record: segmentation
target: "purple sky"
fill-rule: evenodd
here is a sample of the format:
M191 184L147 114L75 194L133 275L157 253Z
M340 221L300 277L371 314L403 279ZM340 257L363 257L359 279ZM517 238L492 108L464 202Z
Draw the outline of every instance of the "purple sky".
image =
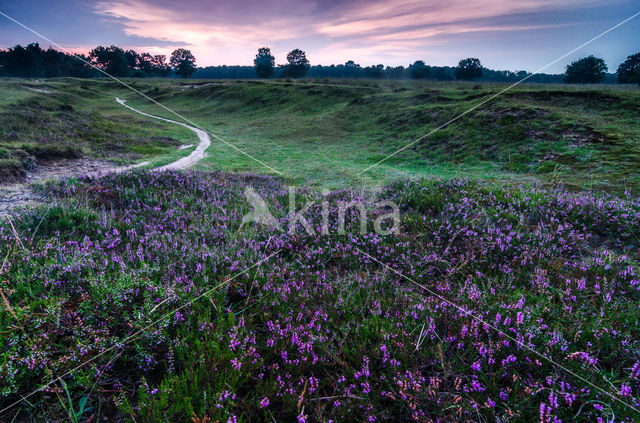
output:
M336 64L351 60L361 64L407 65L419 58L432 65L455 65L460 58L476 56L489 68L534 71L640 10L638 0L360 0L208 0L101 0L92 2L83 0L0 0L0 10L58 43L75 51L86 52L97 45L115 44L140 51L167 54L179 46L192 49L200 66L224 64L251 64L258 47L270 45L278 63L285 62L286 52L294 48L304 49L312 64ZM630 54L640 52L640 16L546 71L562 72L566 64L575 58L593 54L605 58L611 72ZM37 41L47 48L48 43L0 16L0 48Z

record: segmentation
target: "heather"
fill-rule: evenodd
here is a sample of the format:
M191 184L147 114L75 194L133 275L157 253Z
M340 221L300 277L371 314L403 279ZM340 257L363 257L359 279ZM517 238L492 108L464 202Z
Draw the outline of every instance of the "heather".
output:
M250 208L244 195L247 186L263 197L283 228L287 228L289 189L276 177L219 173L138 172L71 180L48 187L51 204L14 215L0 225L0 288L5 306L0 313L0 408L6 407L60 374L64 377L0 415L2 421L192 421L196 422L285 421L635 421L640 404L639 293L640 200L590 191L571 193L560 189L502 185L460 179L396 181L377 191L337 190L328 194L309 188L298 188L297 210L315 200L305 215L315 230L312 236L300 226L292 233L241 222ZM369 220L365 233L360 233L357 208L347 211L346 234L341 234L336 219L339 201L363 203L374 218L384 213L372 205L379 200L394 200L401 208L400 234L385 236L376 234ZM329 203L329 234L321 233L322 200ZM536 352L553 360L570 372L550 363ZM581 378L611 394L607 395Z

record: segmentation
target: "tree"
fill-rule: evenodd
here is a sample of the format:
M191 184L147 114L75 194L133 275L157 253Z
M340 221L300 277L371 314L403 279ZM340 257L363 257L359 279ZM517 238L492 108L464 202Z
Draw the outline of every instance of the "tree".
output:
M564 83L575 83L579 84L600 83L604 80L605 75L608 68L603 59L595 57L592 55L573 62L566 67L564 79Z
M170 64L176 74L184 78L188 78L195 72L196 68L196 60L190 50L185 49L181 48L172 52L170 60Z
M424 79L428 77L430 73L430 68L421 60L416 60L413 64L409 66L409 74L412 79Z
M307 60L305 52L299 49L295 49L288 53L287 58L288 64L285 66L284 73L287 76L295 78L302 77L305 75L310 67L309 61Z
M385 70L385 75L387 79L405 79L406 69L402 66L390 67L388 66Z
M128 50L124 52L124 55L127 61L128 66L130 70L134 71L139 69L139 58L140 60L138 53L133 50Z
M383 77L384 75L384 65L380 64L379 64L375 66L371 66L364 68L364 73L367 78L379 79Z
M483 73L483 69L479 59L475 58L467 58L462 60L461 60L455 70L455 76L456 80L473 80L482 77Z
M99 73L93 68L86 64L90 62L90 58L81 54L77 54L74 56L65 54L65 60L64 58L65 67L68 71L68 76L84 78L87 78L99 76Z
M41 49L38 43L32 43L24 47L17 45L12 48L8 49L5 55L3 66L3 71L9 76L19 76L30 77L37 76L38 68L38 56Z
M455 68L447 67L431 67L431 78L436 80L443 81L449 81L454 79L453 75L455 74Z
M275 57L271 53L271 49L267 47L259 48L258 53L254 59L254 63L256 75L261 78L269 78L274 74L275 70Z
M627 57L627 58L624 62L620 64L617 70L617 77L619 83L636 83L640 86L640 53L636 53Z
M136 74L145 77L165 77L170 75L171 69L166 62L166 55L152 55L148 53L140 53L137 59Z
M167 59L165 55L153 55L151 60L152 68L152 75L158 77L168 77L171 73L171 68L167 62Z
M137 70L145 76L153 76L153 57L148 53L145 52L138 55L137 66Z
M109 47L98 46L89 53L90 62L107 73L113 76L128 76L133 70L130 65L130 56L125 55L125 51L119 47L113 45Z
M360 75L360 73L362 69L359 64L355 63L352 59L344 63L344 76L348 78L354 78Z

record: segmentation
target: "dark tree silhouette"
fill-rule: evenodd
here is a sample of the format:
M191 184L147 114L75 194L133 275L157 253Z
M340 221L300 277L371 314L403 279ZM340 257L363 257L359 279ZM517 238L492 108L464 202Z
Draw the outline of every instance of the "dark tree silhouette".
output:
M390 67L388 66L385 70L385 78L390 79L402 79L406 78L406 72L407 70L402 66Z
M596 83L601 83L604 79L608 68L603 59L595 57L592 55L573 62L566 67L564 82L569 83L583 84Z
M384 65L380 64L378 64L378 65L366 67L364 69L364 75L368 78L379 79L384 77Z
M456 80L472 80L483 77L483 69L479 59L475 58L467 58L462 60L461 60L455 70L455 76Z
M416 60L413 64L409 66L408 70L409 72L409 76L413 79L424 79L428 77L430 73L430 68L426 65L424 61L420 60Z
M141 72L145 76L153 76L153 58L150 54L145 52L138 55L137 62L137 70Z
M93 49L89 54L90 62L107 73L113 76L128 76L133 70L130 64L130 59L125 55L125 51L119 47L113 45L109 47L99 46Z
M196 60L192 53L188 50L180 48L172 52L170 60L170 64L176 74L184 78L188 78L195 72L196 68Z
M21 76L30 77L37 76L38 64L37 53L38 55L41 50L38 43L31 43L26 48L19 45L17 45L7 51L4 58L3 69L8 76Z
M627 57L627 58L624 62L620 64L617 70L617 78L619 83L636 83L640 86L640 53L636 53Z
M352 60L348 60L343 66L343 77L350 78L354 78L359 76L362 71L362 69L359 64L356 63Z
M171 72L171 68L166 62L166 56L162 55L152 55L148 53L142 53L138 55L137 61L136 72L134 75L150 77L165 77L169 76Z
M269 78L274 74L275 70L275 59L271 52L270 48L266 47L261 47L263 48L259 48L258 53L254 60L255 71L257 76L261 78Z
M171 66L167 63L167 59L165 55L153 55L152 60L152 72L153 76L162 77L168 77L171 73Z
M383 78L388 79L423 78L431 80L471 79L480 77L482 81L515 82L529 75L526 71L491 70L482 67L477 59L466 59L460 62L458 68L443 66L429 66L418 60L406 69L402 66L384 68L380 65L363 68L351 59L344 64L326 66L318 65L310 66L302 50L293 50L288 56L290 64L280 66L282 76L320 78ZM185 50L193 61L182 62L181 57L169 64L166 56L140 53L130 50L126 51L116 46L105 47L99 46L92 50L90 57L80 56L85 60L115 76L160 77L169 77L172 73L172 65L179 71L186 69L187 73L177 73L181 76L193 76L199 78L223 78L242 79L255 78L257 74L256 66L212 66L195 69L195 59L191 53ZM17 45L5 50L0 49L0 76L21 77L39 77L43 78L65 76L86 77L84 78L102 76L99 72L71 55L50 48L46 50L41 48L37 42L24 46ZM640 79L639 72L640 52L630 56L618 68L618 83L638 83ZM527 81L538 83L556 83L563 82L563 74L537 74L531 76ZM586 80L582 77L575 79L586 82L598 82L603 72L596 69L597 80ZM266 57L270 50L259 49L256 59ZM603 62L597 65L599 59L595 58L596 68L607 69ZM429 73L423 74L425 66ZM269 59L268 64L274 65L273 61ZM568 66L573 70L581 68ZM474 70L471 75L467 71ZM181 64L187 66L179 68Z
M128 50L124 52L125 59L126 58L129 69L134 71L139 69L138 65L139 63L139 57L138 53L132 50Z
M84 78L89 78L99 76L99 73L93 68L86 64L90 62L90 57L80 54L76 54L75 56L64 54L64 65L66 72L58 76L68 76Z
M288 63L285 67L284 72L285 76L296 78L305 76L310 67L310 64L306 56L305 52L299 49L295 49L288 53L287 58Z

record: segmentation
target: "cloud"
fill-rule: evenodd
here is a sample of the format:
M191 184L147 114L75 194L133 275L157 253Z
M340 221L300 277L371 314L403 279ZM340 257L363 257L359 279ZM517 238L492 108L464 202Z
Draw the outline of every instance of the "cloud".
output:
M385 33L409 27L432 25L436 24L441 25L442 32L447 32L447 28L444 24L452 24L477 20L544 10L561 3L544 0L526 0L522 1L504 0L477 0L473 1L451 0L445 2L430 0L425 1L405 0L394 0L396 1L381 2L365 8L351 10L341 17L331 22L322 23L316 26L316 30L321 33L337 36L369 35L381 32ZM576 2L572 0L565 0L561 5L566 6Z
M249 20L240 8L242 1L233 5L237 14L230 13L229 8L214 3L188 2L165 4L153 3L141 0L98 1L94 10L100 15L116 19L123 24L125 35L157 40L156 52L168 53L177 47L173 43L181 43L182 47L191 48L200 60L200 64L240 62L247 63L251 56L247 54L266 44L276 41L297 38L303 29L292 26L288 19L275 16L260 22L259 16L252 16ZM288 2L281 2L279 7L285 7ZM253 9L253 15L260 14Z
M275 53L284 54L286 50L298 47L312 51L315 58L327 63L343 57L359 57L361 61L376 63L385 58L401 62L430 46L443 42L444 37L470 33L483 33L538 30L552 26L546 23L522 22L522 15L586 4L584 0L454 0L371 0L365 2L361 0L336 1L328 0L235 0L231 2L222 0L187 0L180 2L164 0L99 0L95 6L95 12L103 17L120 22L127 36L145 38L145 44L151 44L156 39L155 52L169 53L177 43L193 50L201 65L229 63L249 64L259 46L272 45ZM520 16L520 23L514 18Z

